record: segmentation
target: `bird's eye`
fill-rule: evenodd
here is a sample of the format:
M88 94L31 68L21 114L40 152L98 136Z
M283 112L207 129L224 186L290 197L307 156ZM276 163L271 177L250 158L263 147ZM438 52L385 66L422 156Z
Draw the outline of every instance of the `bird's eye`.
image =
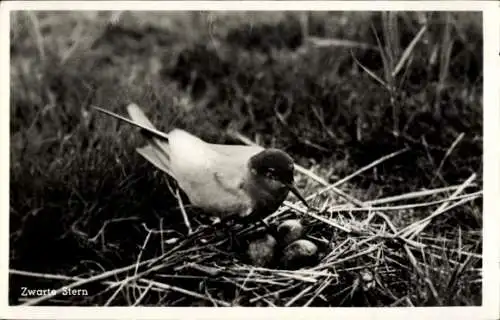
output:
M275 175L275 171L274 168L268 168L268 170L266 170L266 177L270 178L274 180L278 179L277 178Z

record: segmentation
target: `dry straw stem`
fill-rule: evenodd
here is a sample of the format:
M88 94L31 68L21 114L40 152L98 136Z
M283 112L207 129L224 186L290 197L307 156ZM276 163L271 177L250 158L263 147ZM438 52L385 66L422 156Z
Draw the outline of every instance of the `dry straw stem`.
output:
M255 298L250 299L249 303L254 303L264 298L266 298L272 296L277 296L281 294L295 289L301 285L302 285L299 281L298 283L288 286L285 288L276 290L257 297Z
M342 206L328 208L329 213L349 211L351 212L364 211L395 211L411 209L419 208L424 207L431 206L445 202L467 199L469 201L476 199L482 196L483 190L463 195L433 201L418 203L401 205L389 206L373 206L358 208L353 208Z
M228 303L228 302L216 299L210 298L208 297L195 292L174 286L168 284L162 283L148 279L140 279L137 281L145 283L149 285L152 285L160 289L175 291L183 294L204 300L212 302L216 302L217 304L228 307L232 305Z
M356 176L380 164L409 150L409 148L405 148L403 149L384 156L359 169L353 173L345 177L313 194L305 198L309 200L328 191L333 189L342 184L350 180ZM361 203L360 202L361 206L365 206L365 203Z
M93 242L97 241L98 237L100 236L103 243L105 243L105 234L104 232L106 228L109 224L118 222L134 220L138 220L140 218L136 217L125 217L123 218L118 218L105 221L103 225L96 234L96 235L88 239L89 241Z
M136 306L141 302L148 292L152 289L153 285L152 283L148 285L141 294L136 300L132 306Z
M148 233L144 241L137 258L136 266L134 272L134 274L137 274L139 266L140 261L142 256L142 254L144 250L145 249L148 242L152 233L151 231L148 231Z
M70 276L54 274L40 273L36 272L26 271L14 269L9 269L9 274L24 276L37 278L54 280L77 281L84 280L85 278L78 277L74 276Z
M264 274L268 274L273 276L277 275L281 275L287 277L291 274L295 275L295 276L299 275L303 275L313 277L332 277L336 275L332 273L327 271L317 271L313 268L309 269L287 270L277 269L272 269L261 267L256 267L241 266L237 267L233 267L226 270L240 271L244 271L244 272L253 270L255 272L260 272L260 277ZM305 281L311 281L309 278ZM304 279L303 277L299 279Z
M190 236L193 232L190 222L183 203L179 190L180 189L176 189L175 195L178 201L179 205L182 215L184 222L188 231L188 233Z
M436 171L436 176L439 175L446 159L449 157L452 152L456 147L461 140L462 140L465 135L462 131L447 150ZM434 179L431 181L431 185L433 183Z
M430 196L437 195L437 194L455 190L461 187L461 185L455 185L451 186L426 190L417 191L411 192L405 194L393 196L372 200L366 201L365 204L370 205L376 205L390 202L394 202L407 200L415 198ZM472 182L470 186L474 185Z
M325 289L330 285L333 279L331 278L327 278L320 286L315 292L311 298L302 306L304 307L308 307L322 292Z
M417 260L406 244L404 248L409 259L414 268L415 271L417 271L418 275L422 278L430 290L433 295L434 299L439 302L439 305L442 305L441 300L438 295L432 282L426 275L420 267L421 266L418 265L423 264Z
M451 200L445 202L435 210L432 214L425 218L412 224L409 226L401 230L398 234L406 237L413 238L421 232L430 222L433 218L460 204L467 202L470 199L465 199L457 202L450 206L448 206ZM460 193L474 181L476 177L476 174L472 174L448 199L457 197Z
M14 269L9 269L9 274L28 277L44 279L55 280L70 281L74 281L85 280L85 278L74 276L70 276L55 274L40 273L36 272L26 271ZM108 286L112 288L119 286L124 282L122 281L101 281L101 283ZM146 287L141 286L129 283L128 286L130 286L145 289ZM27 300L29 299L24 299Z
M127 282L123 281L122 281L120 285L114 292L110 298L108 299L104 305L105 307L110 305L122 290L127 284Z
M462 255L469 256L480 259L483 257L481 256L483 255L470 252L469 252L459 249L444 248L436 245L430 244L425 245L430 248L431 248L442 251L448 251L456 253Z
M365 50L373 50L375 51L379 49L372 45L365 43L350 40L331 38L327 38L313 37L311 36L306 40L310 43L316 46L321 48L326 47L338 47L357 48Z
M312 285L305 288L301 291L295 296L288 301L285 305L285 307L289 307L293 305L295 302L301 298L306 294L313 289L313 287Z

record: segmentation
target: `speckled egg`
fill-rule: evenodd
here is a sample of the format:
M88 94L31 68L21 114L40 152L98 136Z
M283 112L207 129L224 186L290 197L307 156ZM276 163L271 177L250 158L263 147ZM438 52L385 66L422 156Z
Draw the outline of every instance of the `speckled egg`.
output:
M308 266L312 265L317 262L318 256L318 247L312 242L308 240L304 239L300 239L293 242L284 248L280 261L282 266L287 269L297 269Z
M304 230L304 228L300 221L296 219L289 219L284 221L278 226L277 231L279 238L280 243L283 245L287 245L298 239L302 237Z
M247 254L250 261L254 266L262 267L266 267L270 265L274 259L277 243L276 239L272 236L268 234L250 242L247 250Z

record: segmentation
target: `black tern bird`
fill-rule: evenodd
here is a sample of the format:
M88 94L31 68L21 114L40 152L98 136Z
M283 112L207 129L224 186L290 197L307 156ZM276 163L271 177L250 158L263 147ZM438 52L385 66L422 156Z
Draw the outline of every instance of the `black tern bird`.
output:
M266 149L258 146L214 144L208 143L197 137L181 129L174 129L167 133L158 131L138 106L131 103L127 108L130 119L124 117L104 109L93 107L99 111L126 122L140 128L147 141L146 145L135 150L157 168L174 178L193 206L197 207L211 215L224 219L237 216L241 217L264 216L272 213L278 209L285 199L290 191L309 208L308 204L294 185L294 161L288 154L278 149Z

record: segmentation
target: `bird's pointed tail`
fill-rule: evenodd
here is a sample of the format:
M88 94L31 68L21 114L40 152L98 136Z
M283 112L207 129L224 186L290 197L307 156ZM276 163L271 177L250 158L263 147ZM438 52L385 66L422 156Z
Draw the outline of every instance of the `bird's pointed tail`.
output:
M141 127L148 128L153 130L156 131L155 127L142 110L135 104L131 104L127 106L127 110L129 115L132 120L141 125Z
M167 134L156 129L143 112L138 106L134 104L130 104L127 108L128 112L132 119L129 119L108 110L93 106L93 108L101 112L120 120L142 129L144 134L161 139L168 141L169 138Z
M140 128L142 133L148 140L147 145L136 149L137 152L159 169L174 177L170 169L170 163L168 139L169 139L167 134L157 130L137 104L131 104L127 106L127 110L131 119L128 119L124 117L107 110L96 107L93 107L97 110L118 119Z

